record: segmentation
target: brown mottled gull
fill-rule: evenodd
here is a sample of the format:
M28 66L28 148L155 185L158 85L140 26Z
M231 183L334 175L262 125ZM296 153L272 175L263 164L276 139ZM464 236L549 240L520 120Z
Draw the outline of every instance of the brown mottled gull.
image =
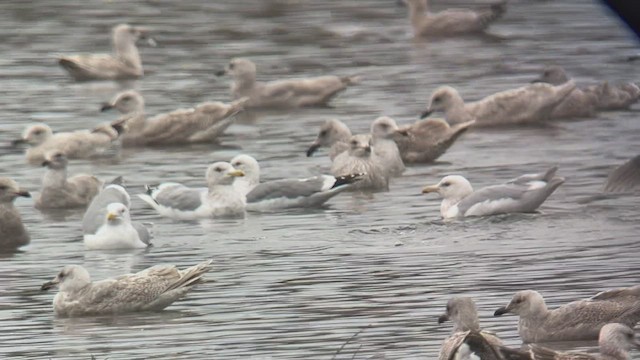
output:
M629 352L632 347L640 349L640 342L635 337L633 329L625 325L617 323L610 323L603 326L600 331L598 341L600 350L600 354L596 355L583 353L567 352L559 352L534 344L529 345L530 352L532 360L630 360Z
M326 106L329 101L340 92L357 82L357 77L342 77L330 75L300 79L292 79L267 82L260 82L256 80L256 65L248 59L240 58L233 58L227 66L225 71L218 74L229 73L233 78L231 89L233 99L250 98L244 107L251 108L293 108L319 106Z
M390 176L400 176L405 170L405 166L400 153L398 146L394 140L393 136L398 127L394 119L386 116L382 116L374 120L370 128L373 147L382 164L387 170Z
M61 152L55 150L47 153L43 166L48 167L43 177L40 193L35 202L35 207L39 209L62 209L82 207L86 207L99 192L103 185L102 181L91 175L80 174L69 178L67 176L67 169L68 161L65 155Z
M640 189L640 155L638 155L618 167L609 174L607 181L604 187L604 193L628 192Z
M498 214L512 213L533 212L564 182L564 178L555 176L558 167L552 167L544 173L523 175L504 184L491 186L474 191L468 180L459 175L452 175L446 176L437 184L425 187L421 192L426 193L436 192L443 198L440 210L441 215L444 219L469 216L484 216Z
M112 42L114 54L90 54L63 56L58 59L59 64L77 81L131 79L142 77L144 74L141 60L136 43L140 39L147 39L150 45L155 46L154 41L148 37L148 31L141 27L137 27L126 24L122 24L115 26L112 30Z
M14 250L21 246L27 245L30 241L30 237L22 222L22 217L14 205L14 200L18 197L30 197L29 192L22 190L14 180L4 177L0 177L0 250Z
M345 151L349 148L348 142L352 135L352 134L348 126L338 119L330 119L325 121L321 127L316 140L311 145L307 151L306 155L309 157L313 155L318 148L323 147L330 148L329 155L332 160L341 153Z
M348 142L349 146L348 150L338 155L333 161L331 170L332 174L339 177L351 174L364 174L359 181L354 184L349 190L384 191L388 190L389 177L388 172L382 164L379 158L372 149L372 140L369 135L360 134L352 136Z
M499 2L491 5L487 8L479 10L463 9L448 9L444 11L436 13L429 12L428 0L405 0L408 6L409 12L409 17L415 37L443 37L482 33L494 22L502 16L506 10L506 1Z
M633 328L640 318L640 299L621 297L613 295L598 299L597 298L575 301L552 310L548 309L541 294L532 290L526 290L515 293L508 305L495 311L495 316L511 313L519 316L518 331L523 342L528 343L534 342L557 341L588 340L597 338L601 328L608 323L617 322Z
M474 124L475 120L457 124L451 126L443 119L430 118L415 122L414 124L402 126L395 131L393 138L398 146L404 163L428 163L436 160L447 151L460 136L468 130L470 126Z
M66 317L75 317L93 315L116 315L126 313L148 311L160 311L187 294L195 284L201 282L204 274L210 270L211 261L207 261L180 271L175 265L157 265L136 273L123 275L115 278L92 282L89 274L86 269L78 265L69 265L64 267L54 279L42 285L40 290L47 290L53 287L58 287L59 291L53 299L53 309L57 316Z
M247 99L241 99L228 104L220 102L206 102L198 105L194 108L176 110L169 113L157 115L147 119L144 113L144 99L136 90L129 90L118 94L108 103L102 105L102 111L114 108L124 115L116 123L124 126L124 133L122 137L122 144L127 147L138 146L157 146L176 145L192 143L215 142L234 121L234 115L243 110L243 104Z
M503 126L539 123L549 119L553 109L563 101L575 88L575 82L571 81L562 85L556 86L544 83L537 83L496 93L477 101L466 103L456 90L449 86L444 86L435 90L431 96L428 107L420 117L424 118L434 111L444 111L446 120L451 124L456 124L476 120L474 127Z
M579 118L592 117L596 115L598 106L598 97L594 91L585 91L577 87L551 112L551 119ZM540 82L555 85L561 85L571 80L562 67L556 66L550 66L545 68L539 78L532 81L534 83Z
M477 311L474 301L468 297L453 297L448 301L445 314L438 318L438 324L450 320L454 323L453 334L447 338L442 344L439 356L439 360L445 360L463 358L463 353L468 352L473 354L483 360L497 360L502 359L497 348L503 343L498 337L493 334L480 329Z
M625 110L629 108L640 100L640 89L635 83L628 83L616 85L611 85L606 81L597 85L588 86L585 90L595 93L598 98L598 102L597 106L599 110L605 111L612 110Z
M80 130L72 132L62 132L54 133L48 125L39 123L28 126L24 132L22 138L13 142L15 144L26 143L30 146L26 152L26 157L29 164L36 165L40 165L45 159L45 154L50 151L56 150L64 153L66 157L70 159L89 158L103 154L107 151L117 148L116 140L118 139L122 128L115 124L102 124L92 130Z

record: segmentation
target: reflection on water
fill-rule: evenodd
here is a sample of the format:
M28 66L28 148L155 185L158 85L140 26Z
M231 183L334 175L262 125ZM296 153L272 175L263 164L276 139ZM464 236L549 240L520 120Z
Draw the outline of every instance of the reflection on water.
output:
M17 253L0 257L0 323L3 327L0 356L15 359L144 359L245 358L256 359L329 359L358 330L336 359L358 358L434 359L451 326L435 322L452 294L464 294L476 297L483 327L499 333L510 346L519 346L515 317L492 318L493 310L506 304L515 290L536 288L552 306L593 295L600 289L637 284L639 218L637 197L599 195L609 170L636 154L640 139L635 112L612 112L587 121L561 123L551 127L467 132L435 165L410 167L403 177L392 180L391 191L367 197L337 196L324 209L248 214L246 218L184 223L158 217L133 196L133 217L155 223L156 243L149 251L125 252L85 251L81 239L81 212L44 214L33 210L31 199L18 199L17 204L32 235L32 244ZM249 57L257 63L260 80L323 74L360 75L363 82L339 95L329 108L245 114L229 130L220 146L127 150L115 159L71 162L69 173L92 173L106 181L123 174L133 194L143 192L143 184L169 180L201 187L207 164L245 152L259 159L265 180L325 173L331 165L324 153L306 159L305 151L324 119L337 116L357 132L366 132L372 120L383 113L405 124L416 120L431 91L443 83L456 87L467 101L530 82L545 64L564 65L581 85L601 80L622 81L637 73L637 65L624 60L637 51L637 44L615 19L605 16L598 4L575 0L562 2L510 1L507 15L491 27L492 37L452 39L431 43L413 41L403 8L392 1L347 1L127 2L95 0L80 4L63 1L0 3L3 95L0 99L1 172L16 179L24 189L37 190L44 170L27 166L21 152L7 146L29 122L44 121L57 130L87 129L116 115L99 112L100 104L121 89L133 88L143 92L149 116L210 100L229 101L228 79L214 76L233 56ZM212 258L215 268L191 294L162 313L129 315L117 318L55 319L51 307L53 293L39 291L40 284L51 279L64 264L83 264L97 280L163 263L187 266ZM422 186L454 172L465 176L478 188L528 172L541 171L556 164L567 181L542 207L540 213L446 222L439 221L439 199L419 194ZM152 27L159 48L140 48L147 76L140 81L72 83L54 61L57 54L108 51L110 27L122 21ZM457 0L452 4L435 2L434 8L469 5ZM594 343L579 343L579 348L594 350Z

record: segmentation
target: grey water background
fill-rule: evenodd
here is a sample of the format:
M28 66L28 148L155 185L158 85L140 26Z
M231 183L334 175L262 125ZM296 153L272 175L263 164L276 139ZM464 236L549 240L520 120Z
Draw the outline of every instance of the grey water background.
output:
M493 310L507 303L515 290L539 289L551 307L593 295L602 289L638 284L640 213L638 196L601 196L602 186L610 170L638 153L640 123L637 111L604 113L591 120L558 123L550 127L469 131L436 164L411 166L401 178L393 179L390 191L365 198L346 194L336 197L323 209L247 215L245 219L180 222L158 217L134 196L132 217L155 223L155 247L141 252L85 251L81 239L81 212L42 214L34 209L30 198L16 201L33 240L22 252L0 258L0 358L23 359L180 359L329 359L349 337L364 328L344 349L337 359L365 358L434 359L451 326L436 323L451 295L467 295L476 298L483 327L496 332L511 346L520 346L515 317L492 318ZM547 63L565 66L581 86L605 79L614 82L638 80L638 64L624 61L638 50L638 42L627 28L596 1L579 0L555 1L511 0L505 17L490 28L494 36L426 42L412 39L405 9L393 1L135 1L55 1L0 2L0 142L2 146L0 174L14 178L26 189L37 192L44 169L27 166L22 151L5 147L31 122L46 122L59 132L85 128L116 118L116 113L99 113L99 105L121 90L133 87L143 93L150 116L210 100L229 101L228 79L213 76L234 56L248 57L257 62L260 80L330 74L363 76L361 84L347 90L332 102L333 108L247 114L229 129L220 146L125 150L115 159L71 162L69 173L88 172L106 180L123 174L133 194L142 192L144 184L170 180L200 186L207 164L245 152L259 159L265 179L307 176L329 171L330 162L323 152L309 159L303 154L324 120L336 116L357 132L366 132L373 118L385 114L407 124L416 120L432 90L443 84L455 86L468 101L530 82ZM107 318L57 319L50 306L54 293L41 293L38 288L67 263L87 266L95 280L140 270L162 262L189 266L209 258L214 264L206 282L164 312ZM439 198L420 195L421 187L453 173L465 175L478 188L526 173L542 171L554 164L566 181L535 214L501 216L444 223L439 220ZM159 48L140 47L146 76L139 81L73 83L55 63L56 55L84 52L104 52L110 49L110 27L123 22L151 27ZM452 2L434 1L433 8L480 5L457 0ZM556 347L594 350L595 342Z

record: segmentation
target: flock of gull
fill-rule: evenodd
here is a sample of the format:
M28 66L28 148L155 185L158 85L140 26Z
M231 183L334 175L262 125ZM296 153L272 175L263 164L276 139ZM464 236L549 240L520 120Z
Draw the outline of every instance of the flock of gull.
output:
M369 133L355 135L343 121L329 118L320 128L316 140L309 146L307 157L323 148L332 160L331 173L302 179L284 179L260 182L260 164L247 153L211 164L204 172L204 187L195 188L172 182L149 185L139 197L161 216L182 220L222 217L242 217L246 211L270 211L275 209L319 207L339 193L388 191L390 179L401 176L407 165L434 162L466 132L478 127L499 128L594 116L597 112L627 109L640 99L640 88L632 83L614 85L605 82L580 88L561 67L549 67L529 85L492 94L470 103L454 87L442 86L432 93L418 122L400 127L394 119L383 115L372 122ZM232 103L210 102L153 116L146 116L144 98L135 90L122 91L102 106L102 111L115 110L121 117L91 129L58 133L45 124L31 124L13 145L26 144L26 162L47 167L34 207L41 210L87 208L81 225L86 249L129 249L149 247L154 236L146 224L131 220L131 198L121 177L106 182L88 174L68 175L71 159L87 159L115 152L122 147L161 147L200 143L216 143L240 112L272 108L281 109L326 106L336 95L361 82L358 76L328 76L258 82L256 64L245 58L234 58L218 76L230 76ZM540 293L530 290L518 292L506 306L495 311L496 317L508 313L519 316L518 331L524 343L599 338L600 356L557 352L533 343L524 349L507 349L496 335L482 330L472 298L453 297L438 322L453 321L453 333L443 344L439 359L627 359L630 346L639 346L632 329L640 318L640 286L605 291L585 300L576 301L550 311ZM57 316L113 315L128 312L161 310L186 294L210 268L210 260L183 270L161 264L136 273L94 282L85 268L75 265L65 266L54 279L42 285L42 289L59 288L52 305ZM556 175L559 168L551 167L536 174L526 174L503 183L475 190L466 178L454 174L423 188L422 193L438 193L442 198L440 214L444 219L535 211L566 179ZM121 23L112 29L113 54L62 56L57 62L75 81L136 79L145 76L137 44L142 40L154 45L148 29ZM405 0L415 37L436 38L482 33L506 11L506 1L480 9L452 9L433 14L428 8L427 0ZM12 251L30 242L30 237L13 202L17 196L30 197L13 179L0 177L0 247ZM604 191L629 191L638 185L639 158L635 158L612 173ZM432 112L443 112L444 118L427 118Z

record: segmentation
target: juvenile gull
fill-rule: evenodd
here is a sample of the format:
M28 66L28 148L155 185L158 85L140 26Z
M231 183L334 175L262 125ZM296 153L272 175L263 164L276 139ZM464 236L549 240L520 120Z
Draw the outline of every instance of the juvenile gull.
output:
M357 82L357 77L341 77L330 75L310 78L282 80L267 82L256 81L256 66L252 61L242 58L233 58L227 66L225 71L219 74L229 73L233 79L231 91L234 100L248 97L249 101L245 104L245 108L293 108L317 106L326 106L329 101L340 92Z
M208 167L206 174L206 180L208 187L208 192L197 188L192 188L176 183L163 183L156 188L148 187L148 194L138 194L139 197L163 216L177 219L188 220L203 218L230 216L244 216L245 204L245 196L233 188L233 182L236 177L244 176L243 172L233 168L228 162L216 162Z
M552 310L548 309L543 298L538 292L530 290L516 292L507 306L497 309L493 315L497 316L509 313L519 315L518 331L523 342L527 343L536 342L586 340L597 339L601 328L608 323L617 322L633 328L640 318L640 300L636 298L628 298L624 296L617 296L611 293L606 297L575 301Z
M544 173L523 175L504 184L491 186L474 191L468 180L459 175L451 175L444 177L438 184L424 187L422 193L437 192L443 199L440 209L441 216L446 219L450 218L470 216L482 216L509 213L520 213L533 212L564 182L564 178L555 176L558 167L552 167Z
M104 219L102 226L99 227L95 234L84 234L84 244L87 249L122 249L145 248L151 244L141 239L136 228L132 225L128 207L121 203L112 203L107 206L107 214Z
M451 126L443 119L430 118L415 122L414 124L402 126L394 132L393 137L401 153L402 159L405 163L427 163L435 161L451 147L455 141L476 122L473 120Z
M569 352L563 353L534 344L529 345L531 357L532 360L630 360L629 352L632 347L640 349L640 342L635 337L633 329L618 323L610 323L603 326L600 332L598 340L600 351L599 355Z
M617 168L609 174L607 181L604 187L604 192L609 193L628 192L640 189L640 155L636 156Z
M405 170L405 166L396 142L393 140L393 136L398 127L394 119L386 116L382 116L374 120L370 128L373 146L376 153L383 165L388 171L390 176L400 176Z
M125 313L148 311L159 311L165 308L188 293L195 284L201 282L203 275L210 270L210 260L180 271L175 265L157 265L136 273L123 275L115 278L92 282L89 274L86 269L78 265L66 265L55 278L41 286L41 290L47 290L56 286L60 289L53 300L53 309L57 316L66 317L73 317L93 315L115 315Z
M482 33L494 22L502 16L506 10L506 1L499 2L491 5L487 8L479 10L463 9L448 9L444 11L436 13L429 12L428 0L405 0L409 10L409 17L413 30L414 36L419 37L443 37Z
M358 180L365 174L353 174L337 177L329 175L322 175L301 179L283 179L259 183L259 165L253 157L244 154L234 157L231 161L231 165L245 174L243 178L234 181L234 187L246 196L247 204L245 208L249 211L268 211L276 209L293 208L307 208L320 206L333 197L352 186Z
M123 146L160 146L207 142L211 143L216 141L233 122L237 113L243 110L243 105L247 99L241 99L228 104L220 102L206 102L198 105L194 108L188 109L181 109L147 118L144 113L144 100L141 94L134 90L128 90L118 94L108 103L102 105L102 112L114 108L124 115L118 121L125 129L122 139Z
M628 83L617 85L610 85L606 80L605 82L587 87L586 91L593 91L598 97L598 109L603 111L614 110L626 110L636 103L640 100L640 89L635 83Z
M45 159L45 154L50 151L56 150L65 154L69 159L90 158L97 155L103 154L108 150L116 147L115 141L118 139L122 128L116 124L102 124L92 130L80 130L72 132L62 132L54 133L48 125L39 123L28 126L24 132L22 138L13 142L15 144L26 143L30 146L26 152L27 162L33 165L40 165Z
M471 353L483 360L494 360L503 359L499 355L498 347L503 343L498 337L493 334L480 329L477 311L474 301L468 297L453 297L448 301L445 314L438 318L438 323L440 324L451 319L454 325L453 332L443 343L439 355L439 360L447 360L451 359L464 358L464 353Z
M325 121L321 127L316 140L311 145L307 151L307 157L312 156L318 148L323 147L329 148L329 155L332 161L341 153L345 151L349 148L348 142L352 135L352 134L348 126L338 119L330 119Z
M150 45L154 46L155 42L150 38L148 38L148 31L141 27L136 27L126 24L120 24L112 28L112 44L114 54L90 54L63 56L58 59L59 65L63 67L76 81L130 79L138 78L144 75L141 59L136 44L139 39L147 39Z
M127 209L131 210L131 202L129 194L122 185L113 183L106 186L93 199L87 209L83 217L82 225L85 242L88 236L95 235L105 222L108 215L107 207L113 203L122 203ZM153 235L150 229L140 222L132 222L132 226L137 230L139 240L146 244L150 244Z
M439 110L444 111L446 119L451 125L476 120L474 126L481 127L515 125L538 123L549 119L553 109L563 101L575 89L575 84L571 81L562 85L556 86L544 83L537 83L496 93L477 101L465 103L463 99L455 89L449 86L444 86L435 90L431 96L428 107L420 117L424 118L432 112Z
M30 197L29 192L22 190L14 180L4 177L0 177L0 250L12 250L22 246L27 245L30 241L30 237L22 222L22 217L14 205L14 200L18 197Z
M86 207L99 192L103 184L99 179L92 175L79 174L69 178L67 176L67 169L68 161L66 157L62 152L56 151L51 151L45 156L45 160L42 165L48 167L43 177L40 193L35 202L36 209L64 209L71 208Z
M594 91L585 91L577 87L551 112L551 119L578 118L592 117L596 115L598 106L598 97ZM554 85L561 85L571 80L562 67L556 66L551 66L544 69L540 77L532 81L534 83L538 82L547 83Z
M379 158L372 149L372 140L369 135L353 135L348 142L349 148L348 150L338 155L333 161L331 171L333 175L337 177L346 176L350 174L364 174L361 178L348 189L353 190L380 191L387 191L389 181L388 172L381 163Z

